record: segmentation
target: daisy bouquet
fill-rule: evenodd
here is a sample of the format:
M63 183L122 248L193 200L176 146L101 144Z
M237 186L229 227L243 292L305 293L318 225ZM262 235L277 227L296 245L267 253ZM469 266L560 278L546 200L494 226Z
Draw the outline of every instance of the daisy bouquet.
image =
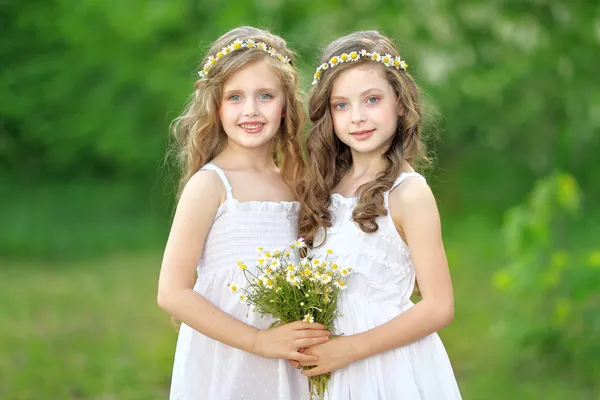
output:
M238 261L238 267L243 271L246 282L243 286L237 283L228 283L230 291L239 296L240 301L262 315L271 314L275 320L270 327L300 320L311 323L316 322L322 324L334 335L333 321L338 316L337 301L342 291L346 289L346 278L352 271L327 260L333 251L327 250L326 256L322 259L309 256L301 257L307 247L301 238L289 245L289 249L270 249L258 248L258 258L256 262L256 269L249 270L246 262ZM324 374L309 378L311 397L323 400L331 374Z

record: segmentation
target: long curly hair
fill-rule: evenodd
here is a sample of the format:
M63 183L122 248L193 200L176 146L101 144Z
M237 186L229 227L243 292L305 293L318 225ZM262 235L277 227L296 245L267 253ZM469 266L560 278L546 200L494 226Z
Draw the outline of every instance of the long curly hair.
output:
M376 217L388 214L384 205L384 192L389 190L400 173L404 160L414 167L427 163L426 149L422 139L423 114L420 98L420 92L412 77L406 71L387 68L367 59L362 59L355 62L342 63L321 73L320 83L316 84L310 94L308 109L312 126L307 135L305 144L309 162L299 187L301 206L299 221L299 234L305 238L306 242L316 248L323 243L314 243L315 234L320 227L326 228L331 226L330 199L333 190L352 166L352 157L350 148L335 136L330 104L330 98L333 85L338 76L346 70L370 63L376 68L381 68L396 94L402 113L398 118L396 132L389 147L383 156L387 162L386 168L378 174L375 181L363 184L358 189L359 202L353 212L352 219L364 232L375 232L378 228ZM321 63L327 62L334 56L362 50L395 56L400 54L391 40L376 31L364 31L354 33L337 39L327 46L321 58Z
M227 136L224 131L219 116L219 109L222 99L222 87L227 78L247 64L260 60L265 60L280 79L286 99L285 114L280 128L272 142L272 158L281 170L281 174L285 182L296 195L297 180L301 175L305 164L300 145L305 119L305 115L302 105L298 74L294 67L294 53L289 49L282 38L266 30L244 26L234 29L224 34L214 42L199 65L199 69L204 66L210 55L214 56L223 48L237 39L244 41L252 39L275 49L279 53L289 58L291 67L261 50L247 48L230 53L224 56L215 64L206 78L195 82L195 89L181 115L176 118L171 125L171 132L173 143L168 152L167 158L174 157L180 173L178 197L186 183L200 168L223 151L227 143Z

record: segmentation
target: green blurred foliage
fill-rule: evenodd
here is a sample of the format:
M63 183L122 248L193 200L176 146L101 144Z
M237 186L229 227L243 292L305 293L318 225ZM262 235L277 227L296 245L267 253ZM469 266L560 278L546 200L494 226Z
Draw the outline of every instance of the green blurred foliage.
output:
M496 273L494 279L496 286L512 299L516 300L506 322L508 331L517 336L527 349L531 349L535 357L544 359L552 366L561 370L567 369L582 376L592 384L597 384L600 380L600 297L600 249L581 249L576 239L570 236L569 221L580 211L580 190L572 175L556 172L536 184L526 203L515 206L507 212L504 230L508 265Z
M508 185L506 179L486 191L491 201L507 191L515 199L524 193L536 176L542 176L556 167L573 172L584 187L600 192L595 168L588 168L600 147L600 93L594 84L599 57L598 5L594 1L560 2L541 0L502 2L451 0L393 2L375 1L298 1L270 0L251 2L236 0L227 2L174 0L169 2L52 0L44 2L9 2L3 6L5 26L0 47L4 65L0 74L0 156L2 168L12 175L45 178L81 176L102 177L153 178L164 151L168 126L191 91L198 62L210 42L229 29L242 24L264 26L285 37L300 55L306 89L321 47L336 36L358 29L378 29L395 39L430 101L444 117L442 141L438 148L442 165L465 176L466 185L481 183L491 175L505 176L523 172L523 178Z
M598 247L599 228L600 167L594 156L600 149L600 94L596 70L600 62L600 6L593 0L571 2L544 0L500 1L468 0L347 1L281 0L241 1L46 0L1 3L0 52L0 298L12 307L0 308L0 353L8 355L0 363L0 398L145 399L165 397L168 386L174 336L167 319L154 305L156 274L170 220L174 179L161 165L167 143L169 124L181 109L193 87L199 60L212 41L228 30L244 24L265 27L283 36L297 53L306 91L321 50L332 39L355 30L377 29L394 39L433 109L431 129L440 132L436 169L429 178L439 200L456 295L457 321L442 333L465 398L482 399L598 399L598 366L600 251ZM500 216L535 187L527 202L512 208L506 215L504 247L500 235ZM545 368L538 374L526 373L546 365L560 366L558 373ZM516 368L523 357L528 368ZM493 281L500 290L489 290ZM30 261L13 263L19 257Z

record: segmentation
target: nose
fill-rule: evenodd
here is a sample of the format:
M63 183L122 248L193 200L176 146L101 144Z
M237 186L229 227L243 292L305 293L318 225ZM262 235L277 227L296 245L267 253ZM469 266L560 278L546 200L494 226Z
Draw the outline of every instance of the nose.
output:
M243 115L246 116L254 116L258 115L258 111L256 105L256 103L254 99L250 98L245 101L243 111Z
M356 125L359 125L366 120L362 107L353 107L352 109L351 122Z

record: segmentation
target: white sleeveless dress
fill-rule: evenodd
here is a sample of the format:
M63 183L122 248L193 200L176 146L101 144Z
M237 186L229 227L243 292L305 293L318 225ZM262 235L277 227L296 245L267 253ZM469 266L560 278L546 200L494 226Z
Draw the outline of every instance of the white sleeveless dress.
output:
M330 209L332 213L332 227L327 229L326 243L315 251L322 258L326 249L333 250L333 257L340 266L353 268L354 272L347 281L347 290L343 292L338 304L342 316L335 321L336 333L347 335L357 334L374 328L387 322L415 305L410 299L415 284L415 272L408 247L398 234L389 211L389 191L384 194L384 204L388 212L388 216L381 216L376 219L379 229L374 233L364 233L350 218L359 198L348 198L333 193ZM361 400L366 399L389 400L457 400L461 397L449 359L439 336L435 333L407 345L382 353L349 365L333 373L329 386L329 400ZM425 179L417 173L403 173L393 184L392 189L409 177ZM315 243L320 243L323 237L322 229L315 238Z
M246 261L250 269L257 257L257 247L274 248L284 248L296 239L297 219L299 202L273 202L259 201L239 202L232 196L232 189L223 171L213 164L207 164L202 168L216 171L224 183L227 193L227 199L219 208L205 242L198 268L198 278L193 289L225 312L259 329L267 329L273 320L248 311L248 306L240 303L238 296L231 293L226 284L230 282L245 284L243 274L236 265L238 260ZM170 394L170 400L308 400L308 380L286 360L268 359L228 346L205 336L182 323L177 342Z

